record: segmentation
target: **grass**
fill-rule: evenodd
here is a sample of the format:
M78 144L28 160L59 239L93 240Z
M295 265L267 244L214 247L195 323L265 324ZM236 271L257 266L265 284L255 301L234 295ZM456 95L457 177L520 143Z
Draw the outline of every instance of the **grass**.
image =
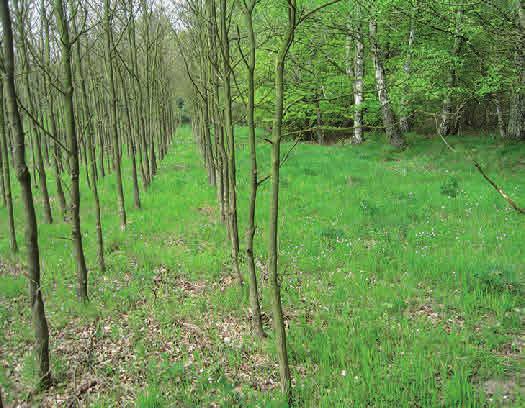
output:
M282 169L280 228L280 268L296 406L328 407L364 406L477 407L504 404L524 406L523 379L524 257L525 219L511 210L462 155L450 152L440 141L411 135L407 151L396 152L374 135L364 146L321 146L299 143ZM214 190L207 185L202 163L188 129L181 128L149 191L142 194L143 210L133 210L128 162L125 182L129 223L125 233L119 229L114 178L110 174L100 183L108 273L104 276L97 272L94 212L89 191L83 180L81 212L84 244L89 267L90 305L79 305L75 296L75 271L67 224L39 225L44 295L51 331L52 363L57 384L49 394L32 395L32 400L50 405L74 396L87 380L97 383L76 398L94 407L122 405L141 407L243 406L284 407L277 386L276 355L272 340L259 342L249 333L248 298L232 281L224 226L219 223ZM35 383L35 362L31 352L32 336L22 258L9 255L6 210L0 211L0 256L5 269L0 277L0 383L8 403L25 399ZM457 150L475 155L493 178L521 205L525 205L523 177L525 145L502 144L488 137L450 138ZM265 279L266 231L270 193L268 182L260 190L257 212L256 252L260 269L264 315L270 317L269 286ZM238 171L240 231L244 238L247 209L249 162L245 129L239 129ZM18 240L23 243L19 188L14 185ZM269 168L269 146L260 143L260 176ZM54 215L58 218L57 203L53 201ZM55 188L50 175L48 186Z

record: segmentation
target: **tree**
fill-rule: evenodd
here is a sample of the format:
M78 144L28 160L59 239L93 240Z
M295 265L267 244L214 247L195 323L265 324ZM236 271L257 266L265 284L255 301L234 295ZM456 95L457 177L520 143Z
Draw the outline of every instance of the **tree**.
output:
M49 332L40 282L40 258L38 240L38 231L31 184L31 176L25 160L25 146L23 125L18 108L17 94L15 87L15 60L13 46L13 33L8 0L1 0L0 5L0 16L2 20L3 32L6 97L11 125L14 139L14 159L17 178L20 184L22 199L24 205L25 227L25 236L27 256L27 263L29 282L30 302L32 314L32 322L36 340L35 348L39 372L39 386L46 389L51 385L51 374L49 360Z
M6 187L4 182L3 161L3 153L1 153L2 145L2 139L0 136L0 188L2 199L2 205L7 208L7 204ZM1 121L2 129L0 130L3 134L5 130L4 127L3 110L0 114L2 116ZM3 99L3 91L1 95L0 93L1 98ZM1 106L2 105L3 107L3 100Z
M227 167L228 167L224 136L224 127L221 121L219 109L220 101L220 73L219 59L217 51L217 41L218 33L216 13L216 5L214 0L207 0L208 24L208 40L210 68L209 76L210 96L209 101L211 108L214 134L215 152L216 186L217 184L217 197L220 207L222 222L227 222L227 209L229 206L229 188Z
M29 72L30 72L27 45L28 37L25 31L25 8L18 0L14 0L13 3L17 17L17 26L20 42L19 46L22 56L22 67L24 87L27 99L27 104L31 112L36 116L36 108L33 94L31 90ZM42 148L42 141L40 131L33 121L32 128L33 146L32 153L36 155L36 163L38 175L38 179L41 191L44 207L44 218L47 223L52 223L53 221L46 178L46 172L44 164Z
M49 19L44 0L41 3L42 35L44 36L43 53L43 63L45 67L43 81L44 91L47 96L47 117L49 121L50 133L56 138L53 141L53 150L51 154L56 185L57 196L61 211L62 219L66 220L67 208L67 204L62 184L61 173L61 151L58 141L59 135L57 127L55 100L55 96L51 84L54 79L49 72L52 72L50 34Z
M13 203L11 188L11 181L8 148L7 131L4 116L4 81L2 77L0 80L0 155L2 158L2 169L5 200L8 214L9 238L11 251L14 253L18 252L18 246L16 238ZM4 70L2 66L1 68L2 72Z
M375 70L375 75L378 98L381 108L383 123L387 137L392 145L398 147L402 147L405 145L405 141L402 135L391 104L388 92L388 87L386 78L382 52L377 37L377 22L375 17L371 17L369 24L370 39L372 46L372 58Z
M80 171L79 166L77 133L73 99L73 78L71 65L72 53L72 43L70 40L69 25L66 6L62 0L55 0L54 7L57 22L57 26L60 34L61 52L61 61L63 73L63 81L62 88L64 111L64 119L67 137L69 144L69 155L71 178L71 212L72 238L75 258L77 266L78 286L78 293L79 300L86 302L88 299L87 276L87 269L83 246L80 219L80 199L79 176Z
M517 21L516 26L518 33L516 36L515 63L516 71L518 74L518 81L513 92L511 103L507 134L508 138L519 140L525 140L525 13L523 0L516 0Z
M352 142L355 144L359 144L363 142L363 109L364 87L364 64L365 56L364 45L363 30L361 21L356 22L355 51L355 64L354 73L355 77L354 82L354 130ZM357 5L356 10L357 17L360 21L361 14L359 5Z
M441 117L441 122L438 131L441 136L445 136L457 133L457 126L458 121L457 114L453 114L453 108L452 93L457 81L457 74L455 66L463 43L463 38L461 34L461 29L463 14L463 9L458 9L456 13L456 29L454 41L454 45L452 51L452 59L450 68L448 72L448 76L446 86Z
M417 8L417 2L415 7L413 9L413 14L411 15L406 56L406 59L404 63L403 68L405 75L405 81L408 83L410 79L410 75L412 59L412 55L415 37L415 23L414 21ZM402 114L400 118L400 129L403 133L410 131L412 123L412 118L413 114L409 106L409 86L405 86L401 102Z
M249 46L248 57L245 61L248 75L248 104L247 106L248 128L249 133L248 140L250 151L251 170L250 175L250 188L249 209L248 224L246 232L246 252L249 276L250 296L250 300L254 330L259 337L265 337L261 319L255 262L254 255L254 237L256 228L255 219L256 201L257 197L258 181L257 155L256 148L256 137L255 133L256 127L254 116L255 112L255 79L256 57L256 40L253 25L253 14L256 3L256 0L244 0L242 5L243 7L244 18L249 41Z
M91 188L95 207L97 243L97 255L99 270L101 273L105 273L106 267L104 253L104 242L101 217L101 209L97 183L97 173L93 139L94 137L94 130L92 120L88 112L90 109L87 90L83 61L81 57L80 46L80 42L78 39L75 44L76 65L80 79L81 102L79 104L79 109L86 123L85 130L86 148L89 158L89 165L85 172L91 171ZM73 35L77 36L78 32L76 25L76 16L72 19L73 31ZM82 285L85 283L82 279Z
M109 91L109 103L111 132L113 139L113 156L116 180L117 184L118 207L120 218L120 225L121 229L125 229L126 225L126 216L125 203L122 180L121 163L121 150L118 127L117 114L117 99L116 88L114 78L113 55L114 46L113 39L113 35L111 23L111 17L110 4L109 0L104 0L104 18L105 48L105 65Z
M227 11L226 0L220 0L220 17L219 15L223 63L223 71L224 79L223 83L224 101L224 127L227 143L228 176L229 192L229 201L228 216L232 253L232 261L234 274L238 277L240 285L244 284L239 265L239 244L238 229L237 206L236 173L235 150L235 141L232 111L231 78L232 71L230 57L230 52Z
M296 10L296 0L287 0L287 7L288 21L285 32L281 40L279 49L275 59L274 85L275 89L275 108L273 122L271 162L271 194L268 251L268 264L271 286L273 321L280 368L281 390L288 400L291 396L291 377L288 360L286 336L281 299L278 271L278 226L279 204L280 151L281 147L284 103L284 74L286 57L293 42L297 23Z

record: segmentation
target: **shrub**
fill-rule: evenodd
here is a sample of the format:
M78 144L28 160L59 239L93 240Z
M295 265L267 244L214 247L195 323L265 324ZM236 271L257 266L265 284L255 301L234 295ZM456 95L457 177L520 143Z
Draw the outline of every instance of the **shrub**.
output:
M459 184L458 180L454 177L450 177L449 179L442 184L440 188L441 194L445 195L451 198L456 198L459 193Z

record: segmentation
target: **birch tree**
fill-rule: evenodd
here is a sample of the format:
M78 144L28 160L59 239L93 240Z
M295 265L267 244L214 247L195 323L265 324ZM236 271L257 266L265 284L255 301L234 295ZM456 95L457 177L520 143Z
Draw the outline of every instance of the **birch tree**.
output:
M402 147L405 145L405 141L402 135L390 101L387 82L386 78L382 51L380 47L377 35L377 22L376 17L372 16L369 23L369 29L372 52L372 58L375 70L375 75L378 98L380 104L384 128L388 139L393 146Z

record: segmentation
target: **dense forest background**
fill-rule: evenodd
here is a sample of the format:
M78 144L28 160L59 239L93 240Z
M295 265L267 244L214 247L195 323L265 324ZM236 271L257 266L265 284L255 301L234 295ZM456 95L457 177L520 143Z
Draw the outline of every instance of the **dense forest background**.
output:
M378 130L386 127L381 107L388 103L402 132L413 130L434 135L438 129L442 136L483 129L504 138L523 140L523 38L524 22L522 3L514 1L463 2L459 4L446 1L356 1L334 2L315 13L307 14L324 3L298 4L299 23L286 62L286 110L285 123L290 131L302 131L304 137L321 142L353 135L357 111L362 113L364 129ZM274 96L273 75L274 58L287 21L280 4L257 2L252 11L253 27L256 34L255 98L257 125L271 128ZM243 107L246 102L248 81L243 61L248 57L249 35L246 31L242 3L232 6L228 22L230 33L235 118L237 122L247 122ZM181 50L190 65L195 85L202 87L206 78L197 68L206 56L208 44L202 37L206 11L202 5L189 2L182 10L185 42ZM186 90L196 98L196 93L190 88ZM377 90L385 94L381 102Z

